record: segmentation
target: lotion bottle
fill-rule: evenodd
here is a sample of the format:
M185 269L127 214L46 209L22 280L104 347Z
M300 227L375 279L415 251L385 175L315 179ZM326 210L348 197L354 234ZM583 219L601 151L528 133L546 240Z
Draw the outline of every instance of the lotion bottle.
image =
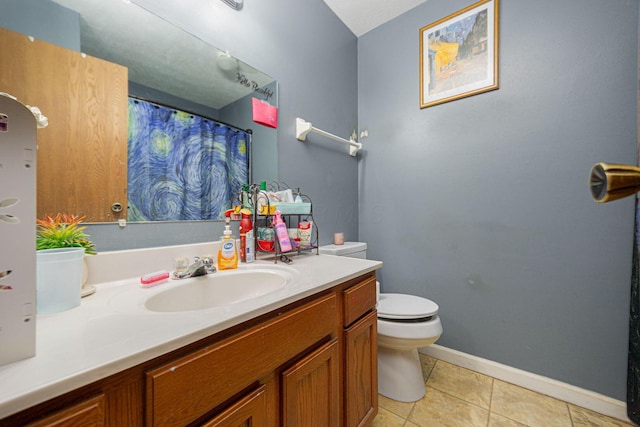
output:
M218 252L218 269L221 270L235 269L238 265L238 257L235 240L232 235L232 232L230 228L230 218L231 210L225 212L226 217L225 221L226 223L223 237L221 239L221 246Z
M282 220L280 211L276 210L274 216L273 224L274 226L276 235L280 246L281 252L288 252L292 250L292 245L288 235L287 227L283 220Z
M249 263L255 261L255 243L254 230L252 229L246 233L246 253L245 251L246 262Z

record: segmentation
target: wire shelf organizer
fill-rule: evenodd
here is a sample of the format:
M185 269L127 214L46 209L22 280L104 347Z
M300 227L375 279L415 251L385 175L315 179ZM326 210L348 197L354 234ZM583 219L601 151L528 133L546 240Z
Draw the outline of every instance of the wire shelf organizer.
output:
M273 181L266 185L266 189L262 189L256 184L250 185L249 197L253 213L253 224L255 236L256 253L273 253L275 263L279 262L292 263L290 256L305 252L319 254L318 244L319 238L318 229L313 217L313 204L309 196L301 192L299 188L293 189L283 182ZM280 211L281 216L289 231L289 236L294 250L283 252L273 227L273 217L276 211ZM298 223L311 222L311 237L308 246L301 246L298 234ZM274 200L274 194L285 190L291 190L294 196L300 196L303 202L280 202Z

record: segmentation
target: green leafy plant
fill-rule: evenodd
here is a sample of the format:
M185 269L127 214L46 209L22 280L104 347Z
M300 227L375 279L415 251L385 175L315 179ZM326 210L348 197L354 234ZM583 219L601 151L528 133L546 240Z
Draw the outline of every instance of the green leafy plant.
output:
M37 225L36 248L38 250L75 247L81 247L85 249L85 254L96 255L94 244L89 240L89 236L83 232L87 228L80 225L85 217L81 217L74 215L57 213L59 214L52 216L47 215L42 219L36 219Z

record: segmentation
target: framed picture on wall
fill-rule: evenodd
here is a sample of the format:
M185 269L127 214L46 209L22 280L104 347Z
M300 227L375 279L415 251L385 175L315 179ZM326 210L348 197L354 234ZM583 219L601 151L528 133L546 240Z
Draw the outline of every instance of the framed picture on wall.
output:
M469 6L420 29L420 109L493 90L498 89L498 0L481 0Z

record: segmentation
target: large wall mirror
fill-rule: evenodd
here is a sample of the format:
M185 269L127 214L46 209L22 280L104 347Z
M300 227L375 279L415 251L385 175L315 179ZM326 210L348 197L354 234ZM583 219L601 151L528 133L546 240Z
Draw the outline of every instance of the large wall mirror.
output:
M254 99L278 106L278 87L274 78L235 58L227 52L210 45L133 3L121 1L75 0L9 0L13 9L40 7L47 3L55 7L63 6L79 16L79 26L75 30L79 35L80 46L76 49L90 56L123 66L125 70L125 83L116 78L104 90L105 99L124 86L128 105L133 97L176 109L185 114L200 115L244 130L251 129L252 135L248 182L277 179L277 130L253 122L252 105ZM116 212L119 203L115 196L105 196L107 189L120 173L108 165L110 159L102 159L102 165L93 166L88 156L71 162L41 158L38 154L38 202L51 194L52 203L47 210L52 212L84 213L82 203L103 203L110 212L87 215L87 222L111 222L126 217L127 203L120 203L125 213ZM55 190L61 188L74 188L67 182L68 172L78 169L89 175L104 167L107 177L102 179L104 189L65 191L76 196L73 204L54 197ZM0 26L31 36L30 28L20 29L20 19L10 19L10 25L0 19ZM45 10L27 12L41 20L38 25L52 27ZM129 126L127 117L114 117L108 124L120 128ZM89 127L95 124L68 121L68 126ZM73 84L69 84L69 99L75 97ZM51 120L56 119L54 111L43 111ZM51 31L69 32L70 28L50 28ZM86 101L82 108L93 108ZM55 163L61 167L53 168L49 163ZM115 190L122 192L122 184ZM59 100L63 103L72 101Z

